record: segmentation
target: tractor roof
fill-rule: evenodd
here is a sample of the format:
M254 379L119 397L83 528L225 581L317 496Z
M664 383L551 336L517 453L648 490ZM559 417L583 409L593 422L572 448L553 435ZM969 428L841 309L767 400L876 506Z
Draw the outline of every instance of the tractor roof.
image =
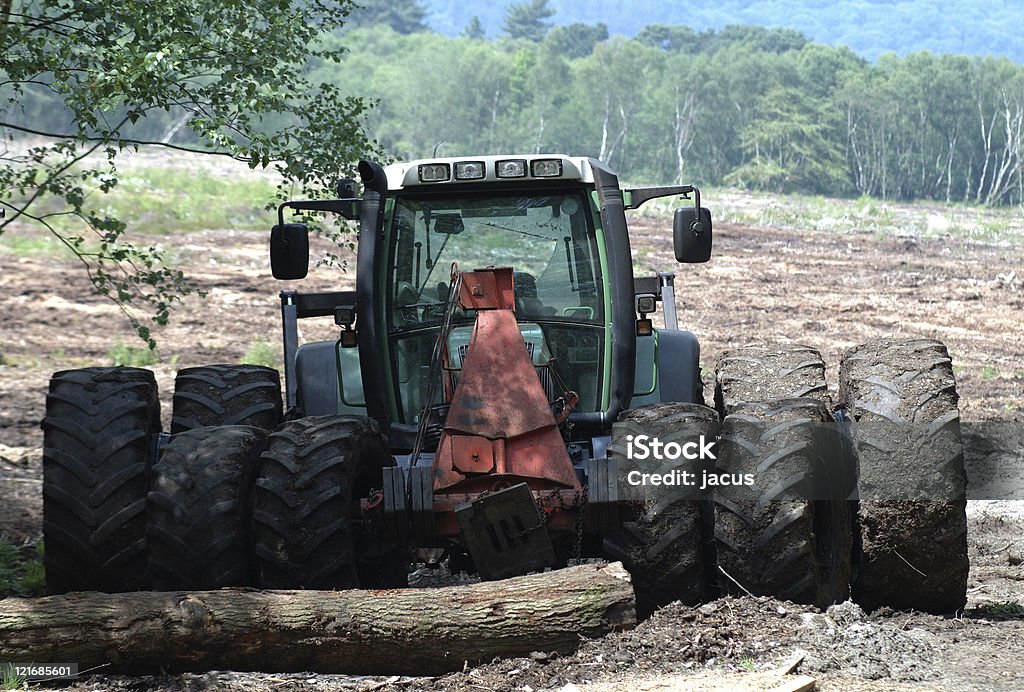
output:
M586 183L593 182L593 173L588 157L572 157L560 154L539 154L535 155L502 155L435 158L396 163L385 166L389 190L400 190L410 188L424 188L442 185L489 182L518 182L524 180L539 181L578 181Z

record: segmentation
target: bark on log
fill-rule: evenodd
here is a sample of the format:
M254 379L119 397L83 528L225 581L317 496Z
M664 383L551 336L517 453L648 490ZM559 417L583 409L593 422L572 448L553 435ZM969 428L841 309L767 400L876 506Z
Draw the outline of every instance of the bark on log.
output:
M540 574L456 587L370 591L263 591L235 588L201 592L76 593L32 599L13 598L0 601L0 661L58 661L79 663L81 668L107 663L123 671L232 669L274 672L318 671L323 673L436 675L496 657L513 657L535 651L573 651L581 640L636 625L633 588L621 563L582 565Z

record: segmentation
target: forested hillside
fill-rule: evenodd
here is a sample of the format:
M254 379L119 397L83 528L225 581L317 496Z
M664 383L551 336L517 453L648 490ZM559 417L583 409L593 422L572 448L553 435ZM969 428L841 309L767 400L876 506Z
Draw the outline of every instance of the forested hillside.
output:
M634 183L690 182L812 194L962 201L991 205L1021 204L1024 199L1024 66L1008 59L915 52L902 57L889 53L872 62L848 49L816 43L795 30L733 25L715 32L657 23L645 27L633 38L611 36L603 23L555 25L554 1L530 0L515 4L504 14L502 38L490 38L478 21L465 36L450 37L427 30L425 5L415 0L364 0L367 7L352 14L345 28L325 39L330 46L347 49L342 68L310 65L312 82L332 82L342 93L372 98L376 104L365 117L365 127L384 155L401 158L507 152L558 152L599 157ZM13 119L66 131L67 115L43 89L27 92ZM174 110L139 122L135 132L142 139L188 144L189 130L182 125L198 114Z
M939 53L1005 56L1024 63L1024 46L1018 29L1024 25L1024 3L1013 0L961 0L949 4L930 0L717 0L713 2L666 2L662 0L549 0L549 6L556 11L552 19L556 25L606 23L610 33L633 37L649 24L658 23L690 26L697 30L721 29L728 25L743 24L796 29L817 42L838 46L844 45L870 60L886 52L907 53L923 50ZM450 36L461 34L473 16L478 16L489 38L501 36L505 13L516 0L489 2L482 0L423 0L428 27Z
M555 28L544 41L449 38L426 32L402 35L378 26L351 32L340 38L351 50L342 73L333 76L343 89L379 99L368 120L370 132L389 153L406 158L429 156L437 144L442 155L462 155L474 152L555 151L598 156L631 180L651 182L682 180L784 191L1014 204L1021 202L1024 131L1024 68L1008 60L916 53L902 58L889 54L873 65L848 50L812 43L792 32L738 27L691 42L693 31L681 28L648 28L635 39L614 38L581 46L581 40L571 41L576 57L566 53L566 31Z

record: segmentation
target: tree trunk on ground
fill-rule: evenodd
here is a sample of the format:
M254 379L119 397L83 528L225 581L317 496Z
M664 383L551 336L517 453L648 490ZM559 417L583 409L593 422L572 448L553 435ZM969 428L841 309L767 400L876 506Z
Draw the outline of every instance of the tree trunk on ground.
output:
M513 657L535 651L573 651L580 641L636 625L634 597L628 575L619 563L582 565L552 572L458 587L372 591L261 591L237 588L200 592L76 593L32 599L13 598L0 601L0 661L75 661L83 668L108 663L124 671L231 669L276 672L314 671L327 673L436 675L496 657Z

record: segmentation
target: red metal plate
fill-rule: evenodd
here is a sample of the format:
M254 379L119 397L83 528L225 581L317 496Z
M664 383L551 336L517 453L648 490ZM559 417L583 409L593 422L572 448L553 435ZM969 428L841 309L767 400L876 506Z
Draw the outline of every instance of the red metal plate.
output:
M488 310L501 309L513 310L515 302L513 286L513 268L496 268L462 273L462 282L459 299L462 306L466 309Z
M494 469L494 454L493 443L489 440L475 436L469 436L453 435L451 439L452 445L452 460L454 468L464 474L471 473L488 473Z

